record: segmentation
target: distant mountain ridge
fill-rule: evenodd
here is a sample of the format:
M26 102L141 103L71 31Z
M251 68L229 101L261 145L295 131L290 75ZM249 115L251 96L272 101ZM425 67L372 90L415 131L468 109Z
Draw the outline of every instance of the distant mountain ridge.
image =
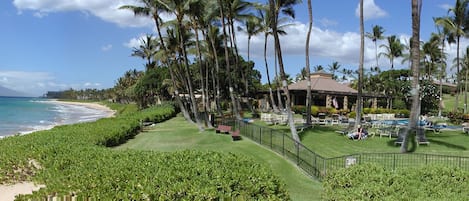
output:
M32 96L25 93L17 91L1 86L0 87L0 96L13 97L29 97Z

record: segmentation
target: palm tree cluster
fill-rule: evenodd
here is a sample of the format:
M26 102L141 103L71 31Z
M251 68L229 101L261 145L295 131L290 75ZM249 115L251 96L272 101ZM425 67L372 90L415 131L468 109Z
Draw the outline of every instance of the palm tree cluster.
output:
M136 56L146 60L145 70L137 81L125 85L126 90L120 90L122 100L127 100L129 96L125 91L133 91L134 97L140 100L143 106L151 105L154 101L152 97L156 95L162 96L160 90L151 90L160 86L151 86L151 80L160 79L153 69L166 69L168 76L165 82L170 96L175 100L185 117L198 125L199 129L203 130L205 126L212 127L207 116L210 112L222 115L224 107L230 109L235 117L241 118L240 112L242 103L246 102L250 109L254 110L249 98L261 88L260 79L260 73L253 69L254 63L250 61L249 43L252 36L264 33L266 46L268 36L273 35L275 39L276 58L279 62L278 87L285 77L278 34L285 34L282 28L285 20L283 16L294 17L292 6L299 2L295 0L284 0L272 1L265 5L239 0L139 0L137 5L127 5L120 7L131 11L136 15L147 16L153 19L156 29L156 36L149 34L141 41L141 45L133 50L132 56ZM248 61L244 60L239 53L236 41L236 31L245 31L248 36ZM271 104L274 110L279 110L277 105L283 102L273 100L272 89L270 89ZM173 16L173 20L163 21L161 17L163 14ZM124 88L124 82L118 81L116 87L120 89ZM284 91L285 97L289 97L288 91ZM264 56L268 50L265 45ZM271 86L270 79L268 75L269 86ZM266 61L266 71L269 69ZM133 90L128 88L134 86Z

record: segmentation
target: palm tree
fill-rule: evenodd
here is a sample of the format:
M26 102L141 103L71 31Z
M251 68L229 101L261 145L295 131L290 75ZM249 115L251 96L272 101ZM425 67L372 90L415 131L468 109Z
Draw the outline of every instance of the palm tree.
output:
M466 46L466 51L461 64L463 68L463 70L465 74L465 85L464 106L464 113L468 112L467 111L467 103L468 81L469 62L469 45L467 48Z
M367 37L371 39L374 43L375 47L375 51L376 67L379 68L378 57L378 50L377 41L380 40L384 39L383 33L384 33L384 28L378 25L374 25L372 29L373 30L372 33L367 33L366 36Z
M394 59L399 57L402 56L404 48L404 47L398 38L394 35L387 37L388 44L386 45L384 44L380 45L380 47L384 47L386 51L387 52L382 52L377 56L383 56L387 57L390 61L391 69L395 68L394 67Z
M357 127L359 123L360 124L361 120L361 116L363 104L362 96L363 84L363 75L364 55L364 26L363 5L363 0L360 0L360 50L358 76L358 89L357 100L356 105L357 103L356 112L355 127Z
M269 95L273 111L278 112L279 110L274 99L271 80L270 77L269 68L267 60L267 46L268 36L273 33L272 32L270 27L271 19L271 14L268 9L268 8L260 6L259 5L258 12L260 17L262 21L262 25L264 34L264 60L267 78L269 89Z
M258 17L253 15L251 16L245 20L244 25L245 25L244 29L242 28L238 29L243 31L248 34L247 55L248 61L250 61L250 43L252 36L254 36L262 32L263 30L263 28L261 24L261 19Z
M324 67L321 65L317 65L313 67L313 69L316 73L317 72L324 70Z
M383 56L387 57L390 61L391 68L389 69L393 70L394 68L394 59L399 57L403 55L403 51L404 47L400 41L395 35L394 35L387 37L388 44L387 45L383 44L379 47L384 47L386 51L384 52L379 53L379 56ZM392 110L392 93L388 93L389 96L390 94L390 98L387 99L388 102L387 107ZM391 79L391 77L388 78ZM390 83L392 82L387 82Z
M454 7L449 9L448 12L454 15L437 19L436 23L445 27L453 34L456 39L457 49L457 53L456 57L457 61L457 70L456 75L457 87L459 87L460 77L460 61L459 63L460 57L460 40L462 36L466 36L466 31L469 27L468 26L469 16L467 7L469 3L469 0L456 0ZM458 105L459 101L459 90L457 90L455 101L455 106L454 110L457 110Z
M440 36L434 33L433 32L428 42L425 42L422 47L422 50L424 62L425 71L424 69L426 79L431 79L432 73L433 72L437 72L436 66L437 62L438 64L442 58L441 51L439 47L440 43Z
M226 29L225 14L224 7L222 1L223 0L218 0L218 2L220 13L220 22L222 26L222 31L224 38L223 38L225 54L226 70L228 74L227 78L228 80L229 90L232 106L232 110L235 115L237 119L241 119L241 117L238 108L237 109L238 104L237 104L234 92L232 79L230 61L229 57L228 42L228 35Z
M131 56L141 57L141 58L146 60L147 62L145 65L147 70L151 69L155 67L155 64L153 60L158 48L158 42L153 37L151 34L147 34L146 37L141 39L141 43L138 48L136 47L133 48L133 52Z
M311 82L309 56L309 51L310 39L312 28L313 21L312 10L312 4L311 0L308 0L308 17L309 21L308 26L308 30L305 47L306 60L306 64L305 68L307 76L307 86L306 107L306 122L309 126L310 125L312 124L311 115L312 99L311 88Z
M119 9L127 9L133 11L135 16L149 16L153 18L157 31L160 42L160 46L161 46L160 50L163 50L163 54L166 57L161 57L163 62L168 66L173 84L174 87L176 87L176 83L175 76L173 71L170 67L169 61L164 58L167 58L166 54L167 49L163 40L163 37L161 33L161 19L159 15L165 12L170 12L166 8L163 3L159 1L145 0L139 0L145 6L125 5L120 7ZM181 110L186 120L191 121L190 115L186 108L180 99L179 95L178 90L174 90L174 95L175 99Z
M202 95L202 104L205 111L203 114L205 118L203 119L208 120L208 113L210 110L208 96L208 83L205 81L208 80L208 75L206 78L204 72L209 72L206 68L205 60L202 57L202 47L199 35L200 32L205 33L204 28L206 24L203 13L206 9L205 8L205 4L199 0L189 1L188 4L189 8L187 14L190 20L190 25L192 28L195 35L195 41L197 56L199 67L199 71L201 79L200 80L200 84ZM212 128L213 126L210 121L205 121L205 122L209 128Z
M419 74L420 52L420 17L422 2L421 0L412 0L411 4L412 6L412 39L411 43L412 65L412 89L418 89L419 83ZM416 131L419 139L419 141L425 139L424 133L422 130L418 130L418 121L420 113L420 97L419 90L411 90L412 102L411 113L409 118L409 122L407 130L403 137L403 142L400 149L401 153L407 152L409 132Z
M330 65L328 65L328 69L331 73L333 75L333 79L336 80L337 80L338 76L337 77L336 72L338 72L340 70L341 66L339 63L340 62L335 61Z
M183 68L184 78L187 84L191 107L192 112L197 125L200 131L204 131L199 115L197 103L195 97L193 86L193 79L189 72L189 62L188 55L185 38L185 33L187 29L183 22L188 7L185 0L174 0L162 3L166 10L170 11L176 18L176 24L175 28L177 32L176 34L179 41L178 42L179 45L178 49L178 53L181 57L182 61L181 60L181 65Z
M438 116L441 117L442 110L443 104L442 96L443 94L442 85L442 81L445 76L446 78L446 55L444 49L446 40L449 44L455 43L456 42L454 36L455 35L451 33L447 27L438 24L437 21L442 19L440 18L434 18L434 22L437 26L439 36L440 34L442 60L440 61L439 80L440 84L439 88L440 100L438 112Z
M291 99L286 78L280 42L279 37L279 33L277 32L278 28L278 22L280 11L284 14L289 16L294 17L294 13L293 6L300 2L297 0L269 0L269 9L272 14L272 17L270 25L274 38L275 49L278 61L280 72L280 76L282 80L282 85L284 93L286 97L286 111L288 114L289 123L291 132L292 133L292 137L296 142L300 142L300 139L297 133L295 125L293 119L291 108Z

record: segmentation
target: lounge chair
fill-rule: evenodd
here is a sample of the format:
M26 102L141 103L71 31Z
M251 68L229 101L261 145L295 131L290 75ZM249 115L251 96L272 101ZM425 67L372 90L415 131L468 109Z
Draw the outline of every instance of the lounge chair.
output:
M340 134L343 135L347 135L348 133L353 131L354 129L354 125L355 127L354 123L349 123L349 125L345 128L344 129L335 131L335 132Z

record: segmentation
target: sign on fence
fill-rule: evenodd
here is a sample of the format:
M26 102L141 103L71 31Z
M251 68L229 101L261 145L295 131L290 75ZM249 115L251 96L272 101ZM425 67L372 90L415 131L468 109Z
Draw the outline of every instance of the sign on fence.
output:
M348 156L347 158L346 156L345 163L345 167L347 168L351 166L352 165L356 164L356 158L352 156Z

